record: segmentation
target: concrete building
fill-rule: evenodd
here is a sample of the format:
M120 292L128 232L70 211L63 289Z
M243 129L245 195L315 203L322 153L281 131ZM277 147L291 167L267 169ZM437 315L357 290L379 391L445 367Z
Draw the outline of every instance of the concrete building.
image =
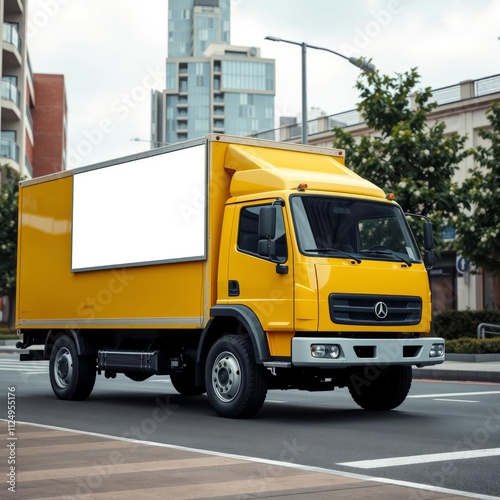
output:
M32 177L33 143L34 145L33 125L30 110L34 105L34 83L26 43L26 1L20 0L0 0L0 25L2 32L2 58L0 62L0 67L2 78L2 87L0 112L1 128L0 149L1 165L8 165L23 176Z
M31 68L26 40L27 22L27 0L0 0L0 10L2 38L2 57L0 61L0 67L2 78L2 87L0 111L1 130L0 143L0 165L9 167L25 177L30 178L65 169L66 133L66 103L63 75L34 75Z
M166 61L166 88L162 92L154 91L152 97L152 118L151 141L155 146L196 138L211 132L244 136L274 127L275 60L261 58L260 48L230 46L230 0L169 0L168 57Z
M476 80L467 80L455 85L433 90L433 97L439 105L427 117L430 126L437 121L445 122L447 132L467 136L466 148L475 147L482 143L482 139L478 136L478 129L490 127L486 114L493 102L500 102L500 74ZM442 253L441 257L430 274L435 312L447 309L471 309L496 308L500 307L500 277L487 273L473 274L469 272L460 272L456 252L451 249ZM331 148L333 139L332 130L333 126L342 126L356 137L375 134L373 130L369 129L355 109L338 114L325 116L308 121L308 144ZM301 124L290 124L276 129L270 130L254 135L263 138L282 141L301 142ZM464 180L469 169L473 167L473 157L468 157L460 165L455 180L459 182ZM451 229L443 235L451 244L455 236Z

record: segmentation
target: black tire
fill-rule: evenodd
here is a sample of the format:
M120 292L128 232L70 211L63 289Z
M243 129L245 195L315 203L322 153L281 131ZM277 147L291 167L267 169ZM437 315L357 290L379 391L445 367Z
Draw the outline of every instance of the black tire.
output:
M206 391L210 404L220 416L230 418L245 418L255 415L261 408L265 400L267 392L267 369L262 365L256 364L254 354L250 340L245 337L233 335L226 335L216 341L210 350L207 359L205 373Z
M351 375L349 385L349 391L354 401L361 407L367 410L371 410L382 411L394 409L403 403L410 389L412 380L412 370L411 366L388 366L390 367L378 368L379 367L365 368L362 372L357 372Z
M197 396L202 394L206 392L204 387L196 386L195 383L195 373L194 368L186 371L180 372L170 372L170 379L175 390L180 394L186 396Z
M133 381L137 382L141 382L146 380L151 377L151 375L138 372L125 372L124 374L125 376Z
M95 357L89 356L78 356L74 342L70 337L64 335L57 338L51 352L49 368L50 380L53 391L58 398L64 400L85 400L90 394L94 386L96 377L96 361Z

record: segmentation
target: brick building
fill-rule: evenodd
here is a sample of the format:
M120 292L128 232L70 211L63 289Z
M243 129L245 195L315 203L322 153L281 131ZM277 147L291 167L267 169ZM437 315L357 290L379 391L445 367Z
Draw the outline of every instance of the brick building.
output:
M50 74L34 74L34 86L36 98L36 105L32 111L34 131L33 177L37 177L66 169L66 117L67 113L64 75Z

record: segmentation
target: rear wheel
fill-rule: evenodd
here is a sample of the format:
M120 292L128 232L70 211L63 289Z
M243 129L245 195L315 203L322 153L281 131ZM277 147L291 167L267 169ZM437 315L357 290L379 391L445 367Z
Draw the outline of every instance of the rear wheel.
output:
M267 369L262 365L256 364L251 342L248 338L234 335L226 335L214 343L207 358L205 376L207 396L212 406L220 416L232 418L243 418L252 416L258 412L264 403L267 392Z
M412 378L412 370L411 366L389 366L384 368L372 367L365 367L363 371L352 374L349 381L349 391L354 401L361 407L367 410L390 410L396 408L405 400L411 386Z
M74 341L66 335L57 338L52 349L49 366L49 370L51 385L55 394L59 399L68 400L85 400L90 394L94 386L96 377L96 362L95 357L89 356L78 356Z

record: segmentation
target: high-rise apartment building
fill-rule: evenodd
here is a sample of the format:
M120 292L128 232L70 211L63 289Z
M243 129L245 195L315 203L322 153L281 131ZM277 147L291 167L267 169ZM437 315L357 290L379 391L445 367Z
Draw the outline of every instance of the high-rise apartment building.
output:
M170 0L168 12L168 57L166 61L166 87L162 92L154 91L152 98L152 122L151 139L156 146L196 138L211 132L245 136L274 128L275 62L271 59L261 58L260 49L253 47L230 46L230 0Z
M27 0L0 0L0 28L2 35L2 57L0 61L0 71L2 76L1 87L0 116L1 127L0 142L0 167L8 167L17 172L23 177L30 178L65 169L66 133L66 106L64 80L63 75L34 75L31 68L26 40L27 24Z
M26 43L26 2L19 0L0 0L0 26L2 34L2 57L0 61L0 68L2 77L1 86L1 96L0 117L1 125L0 148L0 165L9 167L26 177L32 177L32 157L34 140L33 135L33 125L30 110L34 102L34 85Z

